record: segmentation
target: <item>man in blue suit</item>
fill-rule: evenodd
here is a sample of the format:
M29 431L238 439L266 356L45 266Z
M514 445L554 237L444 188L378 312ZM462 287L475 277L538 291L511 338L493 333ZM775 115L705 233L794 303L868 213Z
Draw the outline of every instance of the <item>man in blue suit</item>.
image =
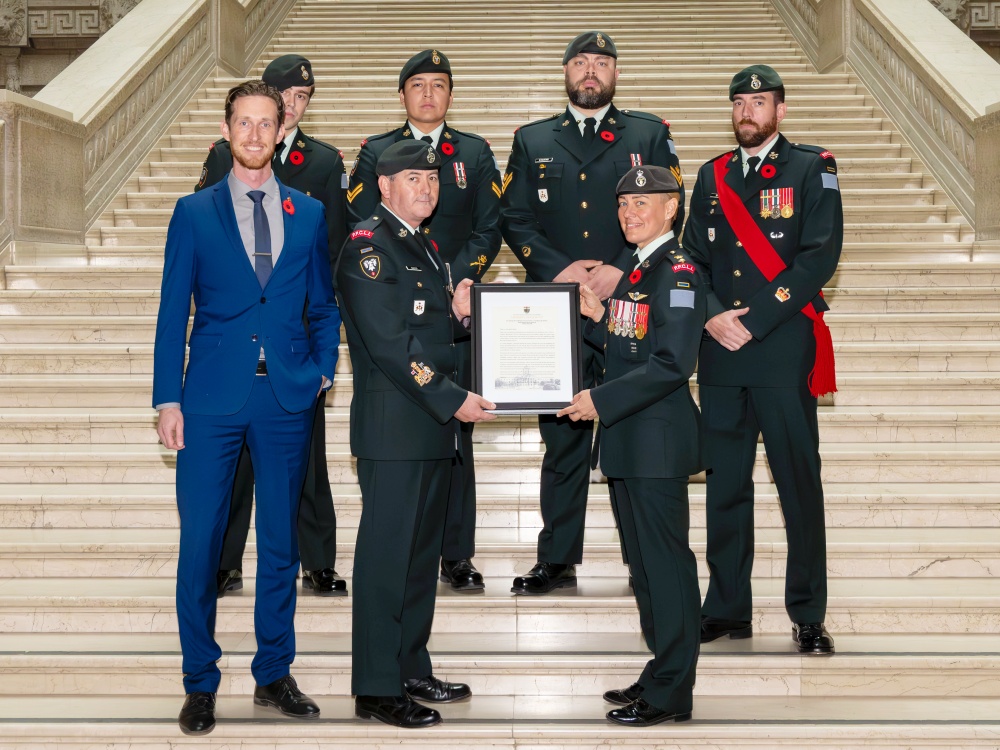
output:
M159 412L158 434L165 448L178 451L176 484L181 533L177 581L177 608L187 696L178 721L185 734L205 734L215 727L215 695L221 676L216 663L222 652L214 638L216 611L216 577L238 455L246 440L256 472L258 511L258 557L255 627L258 649L251 668L256 684L254 702L299 718L317 718L319 707L298 689L288 670L294 658L295 579L299 563L296 534L297 506L305 471L313 408L319 393L332 384L339 342L340 317L332 286L323 206L318 201L278 183L270 170L274 147L283 138L281 95L262 81L248 81L229 90L222 133L230 143L235 164L227 179L179 201L169 225L154 354L153 404ZM192 295L195 307L188 365L184 371L185 345ZM302 323L305 308L309 331Z

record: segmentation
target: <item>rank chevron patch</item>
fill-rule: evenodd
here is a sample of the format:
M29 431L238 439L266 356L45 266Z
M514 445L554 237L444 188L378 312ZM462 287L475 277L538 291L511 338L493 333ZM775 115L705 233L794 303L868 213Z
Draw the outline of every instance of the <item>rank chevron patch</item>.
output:
M365 183L359 183L356 187L347 191L347 196L348 202L352 202L362 191Z

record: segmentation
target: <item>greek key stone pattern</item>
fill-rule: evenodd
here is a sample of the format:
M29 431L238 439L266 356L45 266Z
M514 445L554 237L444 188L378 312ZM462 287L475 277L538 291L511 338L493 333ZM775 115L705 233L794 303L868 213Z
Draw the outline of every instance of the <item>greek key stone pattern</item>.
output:
M91 37L100 35L100 23L99 8L62 9L54 8L29 9L28 15L29 29L29 37Z
M86 173L88 180L126 137L135 134L136 128L150 110L156 107L158 102L173 81L180 77L189 64L208 43L210 28L210 21L207 15L199 21L127 99L87 141L84 152Z
M974 30L1000 30L1000 0L972 0L969 4L969 8L971 19L971 28Z
M921 118L934 132L940 141L955 157L959 165L971 176L975 166L975 140L967 124L959 121L921 80L918 72L911 68L905 59L900 57L875 27L860 13L854 12L853 17L853 34L856 42L884 72Z

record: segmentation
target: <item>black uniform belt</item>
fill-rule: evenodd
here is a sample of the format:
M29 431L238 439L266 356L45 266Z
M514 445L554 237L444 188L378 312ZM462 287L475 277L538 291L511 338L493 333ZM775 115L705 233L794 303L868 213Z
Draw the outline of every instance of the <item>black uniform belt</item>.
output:
M259 359L256 371L256 375L267 375L267 368L266 361Z

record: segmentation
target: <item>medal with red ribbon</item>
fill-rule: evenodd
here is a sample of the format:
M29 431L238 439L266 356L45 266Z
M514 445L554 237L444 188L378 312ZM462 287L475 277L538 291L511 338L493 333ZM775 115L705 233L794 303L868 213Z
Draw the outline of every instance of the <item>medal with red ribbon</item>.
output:
M467 186L466 171L464 162L455 162L453 165L455 176L455 184L461 189L465 189Z

